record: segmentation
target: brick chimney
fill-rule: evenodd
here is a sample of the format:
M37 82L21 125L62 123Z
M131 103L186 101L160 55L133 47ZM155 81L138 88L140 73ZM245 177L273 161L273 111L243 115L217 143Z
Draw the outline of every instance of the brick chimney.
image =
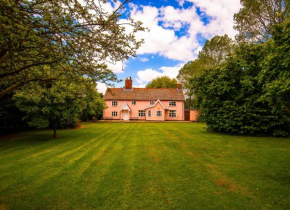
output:
M180 90L181 90L181 84L179 82L177 85L177 89Z
M130 77L131 78L126 78L125 83L125 90L132 90L132 78Z

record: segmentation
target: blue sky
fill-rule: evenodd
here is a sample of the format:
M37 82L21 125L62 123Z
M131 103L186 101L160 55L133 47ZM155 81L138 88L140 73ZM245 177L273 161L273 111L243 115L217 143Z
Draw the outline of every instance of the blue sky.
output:
M233 15L238 12L241 7L239 0L158 0L153 1L139 0L133 0L130 4L126 5L126 12L135 20L141 21L145 27L148 27L150 31L136 33L136 39L144 39L145 43L138 49L136 58L131 58L124 63L119 62L115 64L108 64L109 68L113 70L117 75L119 79L125 80L126 77L132 77L134 87L144 87L148 82L157 77L166 75L172 78L176 77L180 68L187 62L195 59L207 39L209 39L216 35L221 35L228 34L233 39L237 33L233 28ZM105 91L106 85L99 83L97 88L101 92ZM107 5L110 10L117 6L119 2L115 4ZM115 84L116 88L124 86L124 82ZM123 19L119 21L127 21Z

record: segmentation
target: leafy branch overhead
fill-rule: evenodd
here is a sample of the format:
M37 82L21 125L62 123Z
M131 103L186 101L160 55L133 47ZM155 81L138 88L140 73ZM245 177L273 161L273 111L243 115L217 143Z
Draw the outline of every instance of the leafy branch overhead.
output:
M135 56L136 51L144 40L136 40L134 35L137 31L144 30L140 22L135 22L122 13L125 4L131 0L124 0L116 9L111 12L106 11L104 8L105 1L86 0L82 1L74 0L68 0L50 1L42 0L36 1L18 0L16 1L0 1L0 29L1 33L0 40L0 98L15 89L32 81L45 81L53 79L57 80L61 75L65 75L69 72L81 76L85 76L94 80L100 80L104 82L117 80L116 76L107 67L105 63L110 62L123 61L127 59L131 56ZM121 15L124 19L120 22Z

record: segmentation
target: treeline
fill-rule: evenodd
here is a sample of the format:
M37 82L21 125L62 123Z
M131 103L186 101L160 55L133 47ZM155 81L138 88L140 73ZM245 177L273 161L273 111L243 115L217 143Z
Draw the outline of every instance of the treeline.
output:
M135 22L128 18L128 23L119 23L119 17L129 15L123 11L124 5L131 0L124 0L117 9L111 12L106 11L104 5L108 1L98 0L85 0L81 1L69 0L48 1L50 0L34 1L19 0L15 1L0 1L0 123L0 133L14 131L23 126L23 122L37 128L53 128L56 138L56 128L64 128L77 126L79 120L96 118L101 114L105 104L101 96L96 90L96 81L106 82L117 81L116 75L107 67L106 62L124 61L131 56L135 56L135 52L143 41L136 41L134 34L143 29L140 22Z
M261 0L242 0L243 8L235 16L235 27L239 32L235 41L231 40L227 35L223 36L217 36L207 41L197 59L186 64L180 71L178 77L185 89L187 98L186 105L189 108L194 108L200 111L200 119L206 123L209 130L233 134L262 134L278 136L290 136L290 31L289 2L280 0L267 1Z

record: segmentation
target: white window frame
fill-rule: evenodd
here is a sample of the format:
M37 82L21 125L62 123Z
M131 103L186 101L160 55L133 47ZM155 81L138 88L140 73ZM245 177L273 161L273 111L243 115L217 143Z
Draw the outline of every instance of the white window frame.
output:
M158 110L156 112L156 116L158 117L162 117L162 111ZM159 112L160 114L161 115L158 114Z
M145 114L145 110L138 110L138 117L145 117L146 115Z
M112 106L118 106L118 101L112 101Z
M154 105L155 103L155 101L150 101L150 105Z
M136 105L136 100L132 100L131 104L134 105Z
M169 106L176 106L176 101L169 101Z
M151 117L151 110L148 110L148 117Z
M116 111L112 111L111 116L113 117L117 117L118 116L118 112Z
M176 116L176 110L169 110L169 117L172 118L176 118L177 114Z

